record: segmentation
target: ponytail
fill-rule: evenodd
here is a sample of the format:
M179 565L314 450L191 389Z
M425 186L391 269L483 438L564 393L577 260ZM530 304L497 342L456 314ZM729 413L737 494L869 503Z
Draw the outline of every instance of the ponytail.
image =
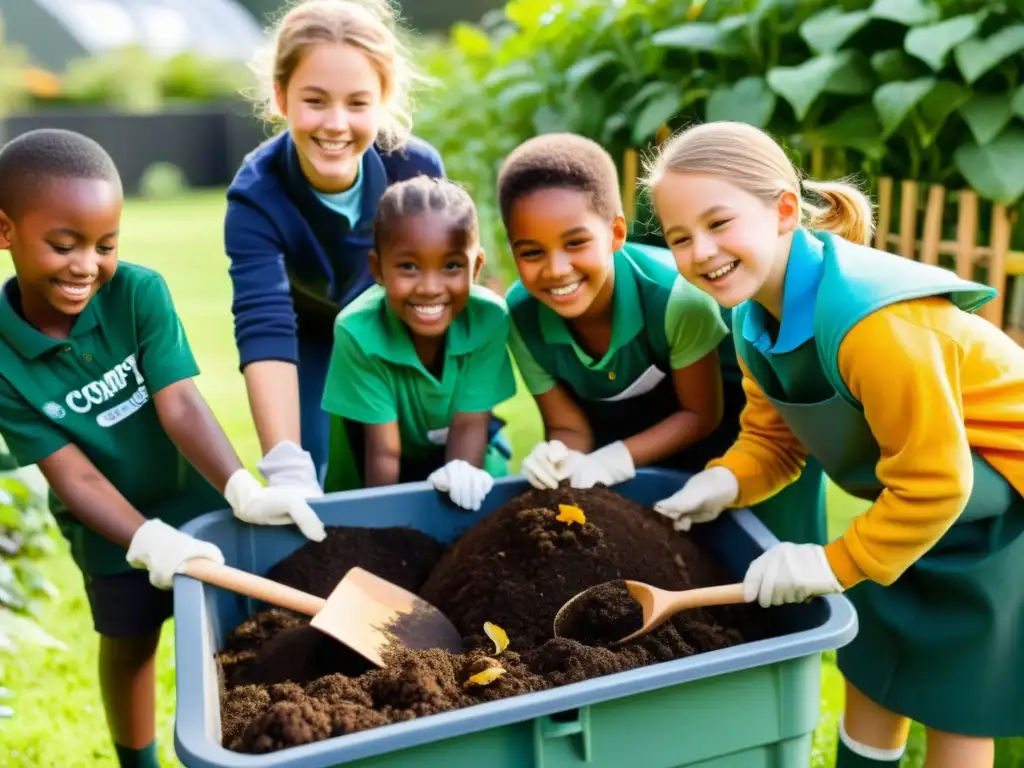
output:
M811 229L825 230L857 244L869 244L874 228L872 205L866 196L851 183L834 181L805 181L801 184L797 171L783 149L765 132L748 124L730 121L720 121L690 127L661 146L654 158L645 162L645 175L641 182L651 193L666 173L697 173L721 176L768 204L774 203L784 191L791 190L800 197L801 223ZM820 208L803 197L801 191L813 193L825 203Z
M813 230L824 230L851 242L862 245L870 244L874 230L874 214L872 204L865 194L851 184L845 182L804 180L801 188L824 200L824 206L818 206L811 203L804 197L801 201L801 208L804 225Z

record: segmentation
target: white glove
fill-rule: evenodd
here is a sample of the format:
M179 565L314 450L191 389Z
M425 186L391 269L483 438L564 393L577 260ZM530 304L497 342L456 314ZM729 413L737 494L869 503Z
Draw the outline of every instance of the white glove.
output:
M195 558L202 558L211 560L219 564L224 564L224 558L220 549L214 544L202 541L182 532L158 519L149 519L133 535L126 557L127 561L134 567L148 570L151 584L158 589L167 590L172 587L174 574L185 572L188 560Z
M572 468L583 454L569 449L560 440L550 440L537 443L522 463L520 470L533 487L540 489L547 488L553 489L557 488L560 482L569 476Z
M305 498L318 498L324 496L318 480L318 474L310 453L292 441L283 441L276 444L256 466L271 488L288 487L301 491Z
M587 489L599 484L609 487L634 478L636 474L634 463L628 449L622 441L616 441L588 454L572 457L568 461L570 485L574 488Z
M735 502L739 495L739 484L732 472L723 467L713 467L692 476L679 491L667 498L657 502L654 506L655 511L674 521L674 529L678 531L689 531L693 523L704 523L712 521L720 515L722 511Z
M762 607L776 606L788 603L802 602L810 597L843 592L843 588L836 578L827 559L824 548L815 544L798 544L783 542L772 547L750 564L744 579L744 599L748 602L758 601Z
M236 517L245 522L261 525L287 525L294 522L308 539L321 542L326 536L323 524L306 502L300 489L286 486L273 488L262 486L256 478L245 469L239 469L229 479L224 494Z
M431 474L427 479L437 491L448 492L452 502L465 509L475 511L479 510L486 496L493 486L493 479L490 474L463 460L452 460Z

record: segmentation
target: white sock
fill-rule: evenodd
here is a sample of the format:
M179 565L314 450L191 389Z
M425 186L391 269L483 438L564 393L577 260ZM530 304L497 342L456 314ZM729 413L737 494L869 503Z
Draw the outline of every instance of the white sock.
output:
M839 738L848 749L858 755L867 759L882 762L891 762L900 760L903 756L906 748L905 744L897 749L884 749L863 744L851 738L845 730L845 715L841 715L839 721Z

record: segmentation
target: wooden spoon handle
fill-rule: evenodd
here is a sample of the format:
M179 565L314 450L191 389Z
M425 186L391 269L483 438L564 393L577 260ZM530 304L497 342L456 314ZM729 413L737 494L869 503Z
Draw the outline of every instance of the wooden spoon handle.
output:
M309 616L315 616L327 604L324 599L298 590L271 580L203 558L196 558L188 560L185 574L204 582Z
M700 607L745 603L743 582L726 585L693 589L675 593L670 604L669 610L673 613L683 610Z

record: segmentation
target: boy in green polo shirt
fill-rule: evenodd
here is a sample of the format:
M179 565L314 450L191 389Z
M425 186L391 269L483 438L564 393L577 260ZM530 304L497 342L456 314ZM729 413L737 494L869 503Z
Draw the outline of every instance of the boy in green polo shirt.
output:
M325 532L318 518L296 491L265 488L245 470L191 379L199 373L163 278L148 268L118 261L117 244L122 204L122 185L112 160L97 143L72 131L40 130L22 135L0 149L0 247L11 252L16 274L0 291L0 432L22 467L36 463L51 487L51 508L82 572L99 640L99 677L111 732L121 766L156 767L154 660L163 621L172 615L171 580L195 557L224 562L218 547L180 532L177 527L200 514L229 505L241 520L261 524L297 524L310 539L323 540Z
M567 477L575 488L614 484L634 477L636 466L651 465L698 471L726 442L718 347L728 333L717 305L680 277L669 253L627 243L615 165L606 151L590 139L570 134L548 134L526 141L507 157L499 176L499 205L520 278L506 294L513 325L509 341L522 375L542 413L547 440L536 445L521 465L523 473L535 487L553 487Z
M323 398L323 408L334 415L325 491L427 480L462 508L478 511L496 476L507 474L506 459L496 445L491 409L515 394L516 386L507 344L509 324L504 300L474 282L483 264L475 206L465 190L450 181L418 176L391 186L380 200L375 221L371 269L377 283L338 314L335 326L335 341Z

